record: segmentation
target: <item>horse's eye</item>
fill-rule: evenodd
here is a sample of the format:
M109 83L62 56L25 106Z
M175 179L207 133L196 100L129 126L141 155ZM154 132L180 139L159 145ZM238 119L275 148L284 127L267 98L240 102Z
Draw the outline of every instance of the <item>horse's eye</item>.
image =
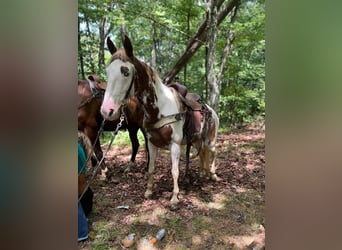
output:
M124 66L122 66L121 69L121 73L126 77L130 76L129 75L129 68Z

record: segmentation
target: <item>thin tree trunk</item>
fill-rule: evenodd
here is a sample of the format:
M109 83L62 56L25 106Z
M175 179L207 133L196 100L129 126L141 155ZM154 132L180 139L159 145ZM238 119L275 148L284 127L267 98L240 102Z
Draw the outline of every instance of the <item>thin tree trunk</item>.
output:
M155 21L152 21L152 42L151 59L151 66L154 68L156 68L156 48L157 44L156 37L156 25Z
M207 19L202 22L197 31L189 41L184 53L179 59L171 70L163 76L164 83L169 83L179 72L185 65L188 61L206 41L208 36L207 29ZM220 10L218 14L217 23L217 28L234 7L240 3L240 0L232 0ZM223 2L223 0L219 0L217 3L217 9L219 9Z
M217 78L217 82L219 86L219 90L221 90L221 88L222 80L225 68L227 61L228 55L230 54L232 43L235 37L234 38L234 33L231 29L227 34L227 38L226 43L224 50L223 55L221 62L220 69Z
M215 110L217 110L218 106L219 90L217 84L215 69L216 57L215 53L216 49L217 31L216 33L217 27L217 6L216 0L208 0L207 5L207 33L209 38L208 40L206 72L206 75L208 90L206 98L207 103Z
M104 53L105 47L105 40L113 28L113 24L111 23L107 30L107 32L105 28L108 19L107 17L103 17L99 24L99 45L98 58L99 56L98 67L99 71L102 71L105 65L105 51ZM114 4L114 2L111 2L107 8L107 11L110 12L112 11Z
M226 44L224 49L222 58L219 72L217 77L217 81L219 88L220 91L221 89L222 80L224 72L224 71L227 61L228 56L230 53L233 41L235 37L234 32L231 27L227 34ZM239 7L239 5L237 5L232 12L231 19L230 23L233 24L235 20L236 14Z
M191 19L190 13L192 5L193 4L189 4L187 19L187 32L189 35L190 31L190 17ZM183 82L186 83L187 77L187 66L185 63L184 70L184 75Z
M91 73L96 73L95 70L95 66L93 61L94 57L93 56L91 43L92 41L92 34L90 30L89 21L87 16L85 14L85 18L87 30L87 36L88 42L87 40L88 47L88 51L90 67Z
M85 79L84 66L83 52L82 47L81 41L80 26L80 20L78 17L78 52L79 56L80 64L81 75L79 76L81 79Z
M105 31L106 17L105 17L100 21L99 26L99 44L98 59L99 57L98 64L98 68L101 72L102 67L105 65L104 55L105 37Z

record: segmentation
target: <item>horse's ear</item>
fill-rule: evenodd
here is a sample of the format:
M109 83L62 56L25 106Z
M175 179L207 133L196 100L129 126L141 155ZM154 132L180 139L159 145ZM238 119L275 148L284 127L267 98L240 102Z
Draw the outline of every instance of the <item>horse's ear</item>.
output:
M97 83L101 82L99 76L98 76L94 74L89 76L88 75L88 79L92 81L99 82Z
M117 51L117 49L114 44L111 40L110 37L107 37L107 46L109 50L112 55Z
M133 47L129 38L125 35L124 34L123 41L124 46L127 56L130 58L134 57L133 56Z

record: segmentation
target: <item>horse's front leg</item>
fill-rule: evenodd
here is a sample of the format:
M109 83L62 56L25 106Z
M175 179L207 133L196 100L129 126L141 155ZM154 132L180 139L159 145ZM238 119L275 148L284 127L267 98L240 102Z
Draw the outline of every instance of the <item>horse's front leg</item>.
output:
M173 178L173 192L171 200L171 205L172 207L176 207L179 202L178 196L179 192L178 180L179 174L179 163L181 148L179 144L175 143L174 142L171 146L171 152L172 168L171 170Z
M153 177L155 165L155 160L157 156L157 147L155 146L148 140L147 142L148 144L147 148L148 148L149 155L148 168L148 178L147 189L145 193L145 198L150 198L152 195L153 181Z
M139 128L137 126L130 124L132 125L127 125L130 139L132 147L132 152L130 161L127 168L123 171L128 172L129 172L132 166L133 167L135 164L135 159L138 152L139 146L140 146L137 134Z
M132 151L131 160L130 158L131 163L134 163L135 161L136 156L140 145L139 142L137 134L139 127L131 124L131 125L132 126L128 125L129 136L131 141L132 147Z

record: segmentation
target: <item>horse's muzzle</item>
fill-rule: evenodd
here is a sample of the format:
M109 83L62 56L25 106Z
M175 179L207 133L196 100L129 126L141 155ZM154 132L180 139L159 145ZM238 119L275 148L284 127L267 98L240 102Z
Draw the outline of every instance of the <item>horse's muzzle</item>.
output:
M118 119L119 119L120 113L120 105L112 104L107 104L103 103L103 105L101 107L101 115L105 118L103 119L112 121Z

